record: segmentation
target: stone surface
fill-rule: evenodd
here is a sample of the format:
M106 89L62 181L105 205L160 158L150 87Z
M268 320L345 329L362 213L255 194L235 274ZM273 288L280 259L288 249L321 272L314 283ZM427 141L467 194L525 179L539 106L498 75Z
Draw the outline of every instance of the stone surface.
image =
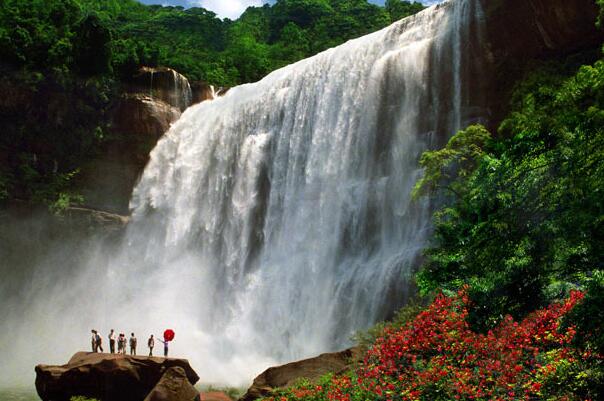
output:
M191 83L192 95L192 104L200 103L200 102L213 99L217 97L223 96L227 93L230 88L226 87L215 87L203 81L195 81Z
M83 189L82 193L86 200L86 206L122 214L129 214L128 204L132 190L147 162L151 151L159 139L181 115L180 110L161 100L142 93L131 93L123 95L115 108L112 126L113 135L116 139L107 143L100 153L99 157L91 161L83 167L81 175L78 179Z
M288 387L292 385L301 378L305 378L313 381L318 379L328 373L337 373L345 370L351 366L353 362L360 358L360 350L356 348L352 348L344 351L333 353L326 353L316 357L290 363L276 367L271 367L255 378L252 385L239 401L251 401L268 395L275 389Z
M200 394L200 397L201 401L233 401L233 399L227 394L223 392L215 391L211 391L209 392L205 392Z
M189 381L184 369L180 367L172 367L167 370L153 389L147 396L144 401L188 401L199 400L199 393Z
M123 231L129 222L130 218L127 216L91 209L79 207L69 207L64 211L63 215L56 217L63 220L71 226L80 226L86 229L94 232L98 232L106 234L118 233Z
M73 395L78 395L110 401L143 401L158 383L162 377L170 368L179 367L192 386L200 379L190 366L187 360L181 359L135 356L128 356L109 354L79 352L74 355L66 365L58 366L40 365L36 366L36 389L41 399L45 401L68 401Z
M160 100L183 111L192 104L191 101L192 93L190 84L186 77L171 68L161 67L156 68L150 67L142 67L134 77L128 82L127 91L131 93L138 93L145 94L157 100Z
M604 37L604 31L596 28L598 10L594 0L481 0L485 15L487 47L484 51L492 69L489 73L492 78L486 83L488 96L487 102L490 113L491 129L495 128L508 111L509 98L515 82L522 76L531 60L562 58L579 51L600 48Z
M124 83L122 95L112 108L111 115L111 139L98 152L99 156L84 166L78 180L88 207L124 214L129 214L128 204L132 190L149 158L149 154L159 139L180 116L182 111L191 105L192 95L190 84L184 76L170 68L160 68L142 67L129 81Z

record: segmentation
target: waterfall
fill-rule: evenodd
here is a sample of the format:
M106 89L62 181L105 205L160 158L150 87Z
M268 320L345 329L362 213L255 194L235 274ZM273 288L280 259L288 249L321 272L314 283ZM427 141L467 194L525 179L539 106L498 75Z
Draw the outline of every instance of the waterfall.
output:
M134 221L128 238L151 269L176 272L192 263L198 265L209 285L201 284L206 294L200 296L199 324L212 336L228 334L224 341L245 342L249 348L283 362L345 345L353 332L388 316L410 294L412 274L430 231L430 205L426 200L413 202L409 194L421 173L417 163L422 151L440 144L476 114L478 93L472 94L468 84L477 76L475 51L479 50L481 10L478 1L447 2L384 29L274 72L258 83L234 87L225 96L190 108L158 144L131 199Z
M79 335L87 348L90 329L136 332L142 345L148 333L160 334L168 326L177 332L171 352L190 359L204 381L243 384L272 364L281 363L348 346L350 334L392 314L413 292L412 277L430 233L431 203L427 200L412 201L410 193L421 172L417 163L422 151L442 145L456 130L486 115L480 77L485 52L481 41L483 18L479 0L450 0L388 27L274 72L257 83L232 88L223 96L188 108L157 145L131 199L132 219L120 249L109 252L93 247L87 253L88 263L59 280L41 267L31 291L40 302L26 303L5 319L3 329L26 313L35 326L24 325L29 336L48 332L63 336ZM73 349L63 344L50 351L34 346L41 354L54 356L49 362L64 362ZM31 350L32 342L18 337L11 345L16 349ZM17 354L7 365L19 363Z
M173 81L173 90L170 97L171 97L172 101L168 103L176 105L182 111L183 111L192 104L192 90L189 81L185 77L173 70L172 69Z

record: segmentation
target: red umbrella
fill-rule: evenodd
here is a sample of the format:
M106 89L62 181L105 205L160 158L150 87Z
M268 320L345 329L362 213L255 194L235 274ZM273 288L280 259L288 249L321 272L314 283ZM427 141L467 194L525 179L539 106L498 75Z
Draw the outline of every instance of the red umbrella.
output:
M174 339L175 335L174 331L172 329L168 329L166 330L165 330L163 335L165 341L171 341Z

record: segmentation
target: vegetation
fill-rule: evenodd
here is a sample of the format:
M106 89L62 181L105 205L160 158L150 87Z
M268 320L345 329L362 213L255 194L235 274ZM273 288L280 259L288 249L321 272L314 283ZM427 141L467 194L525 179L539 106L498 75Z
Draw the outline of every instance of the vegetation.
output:
M251 7L237 21L221 20L212 12L201 8L146 6L134 0L2 0L0 12L0 90L8 96L0 102L0 121L4 129L0 141L0 202L15 198L51 205L54 211L82 200L75 184L78 171L112 137L109 118L112 105L119 95L121 82L128 79L143 65L172 67L193 80L203 80L216 85L233 85L257 80L273 70L387 25L394 20L421 10L422 4L398 0L388 1L385 9L362 0L278 0L273 6Z
M443 188L451 194L447 206L437 213L434 246L426 251L428 259L419 276L419 284L424 293L439 288L455 290L467 283L471 286L470 295L479 307L474 308L470 318L477 328L484 330L494 326L509 312L517 318L563 295L571 288L581 286L602 272L604 260L604 206L602 194L604 186L604 62L600 61L593 65L581 67L571 78L563 78L546 69L533 74L519 86L514 99L514 110L499 128L499 139L493 140L484 127L471 127L453 137L445 149L424 154L422 161L427 170L426 178L418 184L418 191Z
M599 399L594 383L597 379L587 367L592 365L599 357L570 346L577 333L572 326L561 330L560 319L572 311L583 299L583 293L577 291L571 292L569 298L532 313L518 323L509 316L494 329L485 334L475 333L467 323L470 301L465 288L451 298L440 294L432 304L411 321L396 329L387 329L366 354L364 360L356 369L341 375L324 377L317 383L302 382L292 388L276 391L267 401L297 400L302 401L353 401L384 400L416 401L481 400L572 400Z

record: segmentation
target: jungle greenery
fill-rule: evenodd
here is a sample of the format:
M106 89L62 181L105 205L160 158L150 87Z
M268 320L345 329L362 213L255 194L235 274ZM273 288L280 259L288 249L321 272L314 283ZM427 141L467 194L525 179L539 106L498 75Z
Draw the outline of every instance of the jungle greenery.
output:
M143 65L172 67L192 80L203 80L215 85L228 86L258 80L273 70L388 25L393 21L424 9L421 4L398 0L389 0L383 8L362 0L278 0L274 5L248 9L237 21L219 19L213 12L200 8L147 6L133 0L0 0L0 89L4 95L0 102L0 119L3 129L0 139L0 200L16 198L51 205L57 209L83 200L73 186L79 170L111 137L109 118L112 105L119 95L121 82L127 80Z
M602 331L604 288L604 61L600 61L573 69L572 64L547 64L532 72L517 86L512 101L512 111L500 126L496 137L481 126L471 126L455 135L443 149L424 153L421 162L427 172L416 188L416 196L427 193L443 195L446 205L435 214L435 233L432 245L426 252L427 260L418 275L419 288L425 293L439 289L454 291L468 284L474 305L469 318L476 329L484 331L493 327L509 313L517 318L566 295L571 288L587 289L587 297L573 313L570 324L577 324L583 335L582 342L598 352L604 351Z

